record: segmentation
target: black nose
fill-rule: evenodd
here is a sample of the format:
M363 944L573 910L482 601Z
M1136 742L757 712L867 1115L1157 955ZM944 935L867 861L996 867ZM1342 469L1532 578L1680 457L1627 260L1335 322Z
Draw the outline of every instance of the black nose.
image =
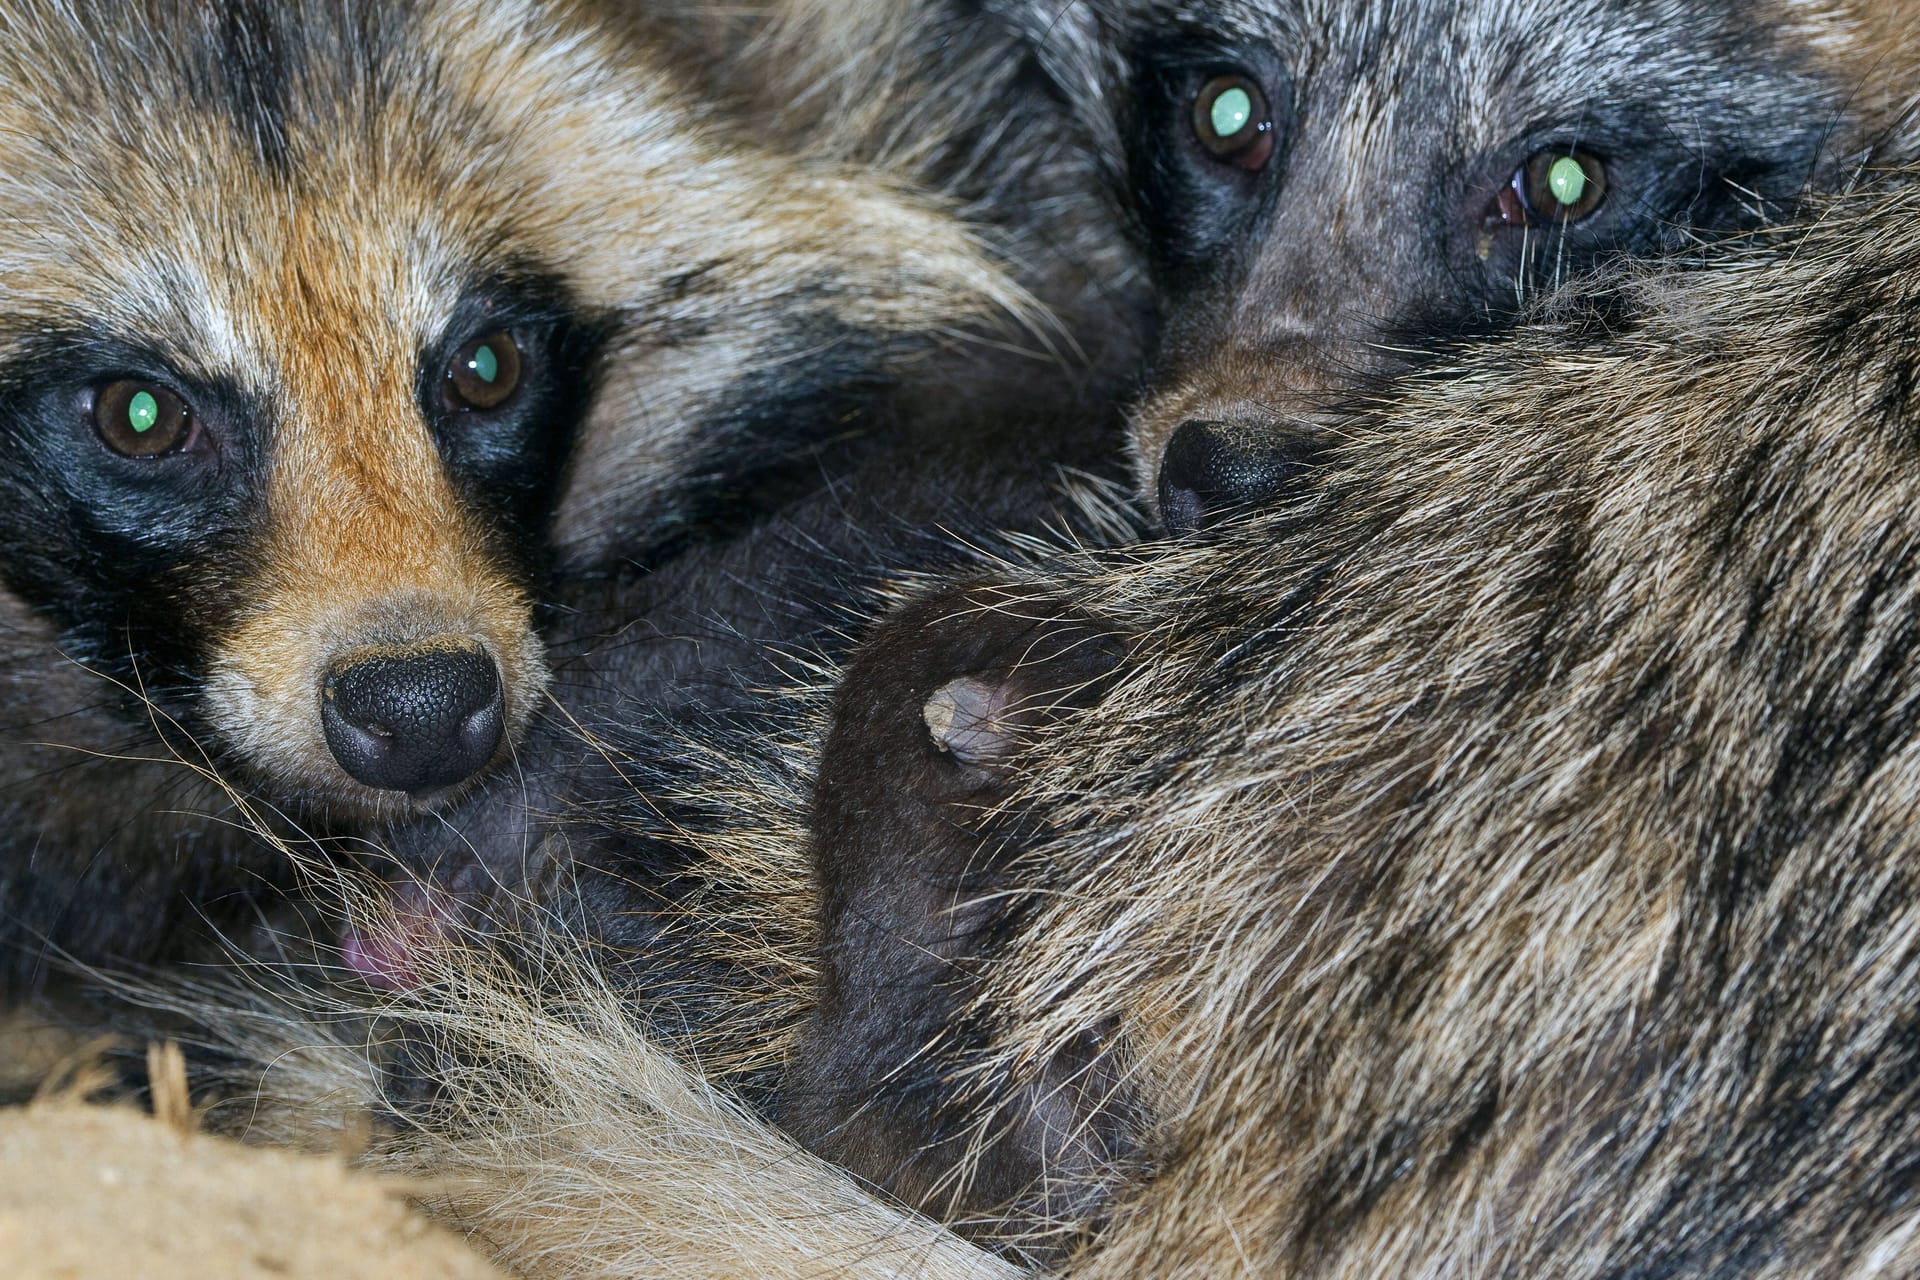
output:
M478 648L461 645L381 652L349 658L329 669L323 685L321 704L324 732L332 754L349 775L372 788L416 793L449 786L469 778L491 760L503 733L504 709L501 681L493 659Z
M1322 444L1311 432L1295 427L1201 421L1184 422L1171 436L1163 456L1158 485L1163 520L1171 534L1182 535L1213 526L1232 513L1259 505L1278 496L1309 469Z

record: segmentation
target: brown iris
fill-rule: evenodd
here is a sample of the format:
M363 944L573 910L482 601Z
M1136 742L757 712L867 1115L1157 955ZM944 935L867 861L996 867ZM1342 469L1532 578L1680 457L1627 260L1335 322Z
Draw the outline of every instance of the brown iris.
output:
M107 385L96 394L92 411L95 430L107 446L125 457L151 458L181 450L193 436L193 419L188 405L178 394L160 384L125 378Z
M1260 87L1245 76L1231 74L1214 77L1204 84L1194 102L1192 121L1196 137L1212 156L1249 171L1255 171L1265 166L1274 149L1274 128L1268 104Z
M446 393L449 403L456 409L488 410L498 407L510 398L520 383L522 368L521 356L513 337L505 331L493 331L470 340L457 350L446 370Z

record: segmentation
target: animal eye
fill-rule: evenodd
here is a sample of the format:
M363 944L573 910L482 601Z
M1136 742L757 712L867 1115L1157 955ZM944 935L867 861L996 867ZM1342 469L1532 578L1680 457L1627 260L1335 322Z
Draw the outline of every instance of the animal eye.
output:
M1572 222L1586 217L1596 209L1604 197L1607 187L1605 166L1596 156L1576 148L1569 150L1544 149L1531 157L1516 178L1516 182L1524 182L1523 194L1533 212L1542 216Z
M148 458L179 451L192 439L194 424L188 405L181 397L162 385L126 378L109 384L95 395L92 413L95 430L107 447L126 457Z
M1214 157L1248 171L1256 171L1264 166L1274 150L1274 128L1268 104L1260 87L1245 76L1230 74L1212 78L1201 88L1193 106L1193 127L1200 142Z
M454 409L489 410L498 407L510 398L519 385L522 369L521 353L512 336L504 331L494 331L470 340L457 350L446 370L445 394L449 403Z
M1555 147L1536 152L1513 174L1507 187L1495 196L1486 218L1490 224L1527 225L1533 221L1572 223L1586 218L1600 205L1608 189L1605 162L1580 148Z

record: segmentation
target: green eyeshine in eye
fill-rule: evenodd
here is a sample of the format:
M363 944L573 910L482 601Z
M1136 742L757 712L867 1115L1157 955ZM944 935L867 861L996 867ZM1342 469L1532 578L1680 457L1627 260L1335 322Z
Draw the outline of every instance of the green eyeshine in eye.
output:
M489 345L481 345L475 350L468 367L485 382L491 384L497 379L499 372L499 359Z
M159 406L155 397L149 392L142 391L135 394L128 403L128 415L129 425L134 432L143 434L155 426L159 416Z
M1585 193L1589 179L1584 167L1577 159L1567 155L1555 161L1548 172L1548 186L1555 200L1563 206L1572 206L1578 203Z
M1250 96L1246 90L1236 87L1227 89L1216 97L1210 108L1210 123L1216 135L1221 138L1230 138L1242 131L1251 120L1253 113L1253 104Z

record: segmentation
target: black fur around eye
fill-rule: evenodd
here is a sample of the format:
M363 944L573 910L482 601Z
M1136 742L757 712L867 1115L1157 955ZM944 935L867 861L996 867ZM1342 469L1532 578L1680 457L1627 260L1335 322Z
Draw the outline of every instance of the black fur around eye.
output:
M446 370L445 394L450 407L461 410L492 410L506 403L520 386L522 371L521 351L512 334L505 331L493 331L470 340L457 350Z
M1213 77L1203 85L1193 104L1192 119L1195 135L1208 152L1220 161L1254 172L1265 166L1274 149L1274 125L1267 99L1258 84L1243 75L1229 74Z
M1485 218L1490 225L1572 224L1593 214L1603 201L1609 185L1606 164L1596 156L1578 147L1561 146L1540 149L1515 171L1506 187L1495 196Z
M179 395L162 385L135 379L121 379L97 391L92 406L92 423L101 440L113 451L129 458L151 458L182 451L194 437L194 423L190 407Z

